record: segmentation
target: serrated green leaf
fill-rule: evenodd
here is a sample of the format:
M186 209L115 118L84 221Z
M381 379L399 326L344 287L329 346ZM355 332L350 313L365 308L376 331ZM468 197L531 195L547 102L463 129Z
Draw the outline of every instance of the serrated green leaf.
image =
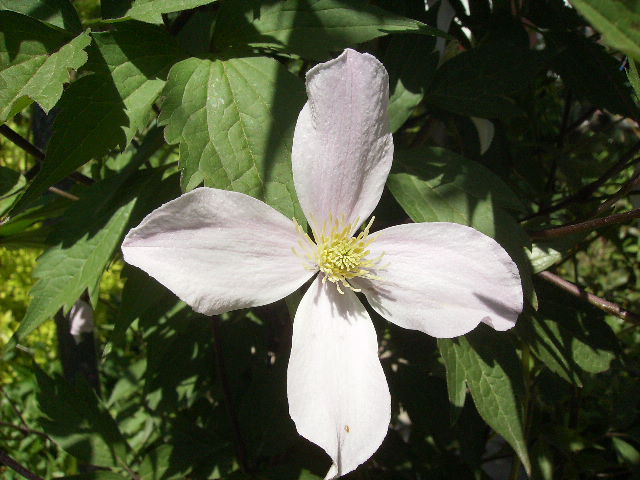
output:
M518 198L502 180L485 167L445 149L433 147L402 151L397 152L395 163L387 184L394 197L414 222L450 222L468 225L497 240L505 249L518 266L523 286L525 297L535 304L535 296L531 276L531 267L524 248L530 246L530 239L524 230L507 211L507 209L521 211L525 208Z
M606 0L571 0L573 5L592 25L598 31L603 34L605 42L612 47L625 53L640 62L640 30L638 26L640 22L640 4L636 1Z
M72 386L59 376L53 379L40 370L36 370L37 386L37 401L41 416L39 422L45 432L61 447L83 463L101 466L121 466L130 449L113 419L101 404L97 396L83 380L78 380Z
M88 56L84 50L91 42L89 34L85 32L72 39L69 35L30 17L9 11L0 11L0 122L3 123L35 100L45 111L49 111L59 100L63 90L63 84L70 81L69 70L79 69L86 61Z
M326 59L332 52L392 33L421 33L431 35L448 35L418 21L400 16L381 9L363 0L353 0L346 3L339 0L287 0L279 2L255 2L251 0L228 0L221 3L221 7L212 43L219 49L245 45L270 48L275 50L296 53L306 58Z
M136 132L146 126L152 112L151 107L164 86L164 79L169 67L182 56L174 41L163 29L147 24L133 22L121 25L113 31L93 34L96 46L90 49L90 57L87 67L97 73L82 77L66 90L59 104L60 111L54 123L54 131L48 146L46 159L41 170L23 196L14 207L14 211L27 207L50 186L92 159L97 159L105 155L115 148L124 149Z
M87 288L91 289L97 284L106 266L119 246L127 227L140 190L150 178L148 173L139 174L127 181L130 174L127 172L93 185L80 200L74 203L65 214L50 242L55 245L39 258L33 275L39 279L30 292L32 299L26 313L12 339L11 346L19 342L40 325L52 317L61 308L69 308Z
M413 112L418 104L422 101L424 94L424 88L435 73L439 58L438 54L434 49L436 42L434 38L414 35L403 35L390 38L383 53L378 58L385 66L389 74L390 91L389 108L389 116L390 128L393 133L400 128Z
M517 115L522 112L510 96L517 91L524 89L542 66L542 54L511 44L492 44L475 48L459 54L443 64L437 71L432 83L427 89L425 99L427 105L432 104L440 108L463 115L485 118L497 118Z
M607 53L603 47L595 42L577 34L566 32L549 32L544 36L550 46L557 48L561 51L552 61L552 67L561 77L565 84L577 98L591 102L594 106L606 109L613 113L634 118L638 116L638 109L632 97L632 92L626 83L626 77L619 67L619 61Z
M78 33L82 30L81 22L77 12L69 0L0 0L0 10L7 10L26 15L66 30Z
M125 15L137 20L154 23L162 23L162 14L195 8L209 3L213 3L216 0L134 0L131 7Z
M193 58L177 63L171 70L164 93L166 97L159 120L160 124L166 125L165 138L171 144L180 143L180 165L182 172L182 188L187 192L203 182L207 186L242 192L263 200L289 217L304 218L298 204L293 185L290 158L293 129L298 114L305 100L304 88L301 81L292 75L276 60L264 57L222 59L213 60Z
M477 409L484 420L511 445L520 458L526 470L530 473L530 464L524 432L522 404L524 396L524 387L519 359L512 344L503 332L495 332L482 325L469 334L455 339L437 339L447 369L458 369L462 371Z

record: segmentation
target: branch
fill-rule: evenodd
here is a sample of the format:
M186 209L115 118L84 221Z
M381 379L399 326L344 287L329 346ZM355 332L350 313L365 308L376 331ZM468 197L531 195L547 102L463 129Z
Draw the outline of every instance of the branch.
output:
M561 237L584 232L588 232L600 228L616 224L624 223L635 218L640 218L640 208L623 213L599 218L598 218L579 223L566 225L538 231L529 232L530 237L534 240L542 240Z
M212 316L212 333L214 341L214 347L217 373L223 393L225 406L229 417L235 441L234 442L236 449L236 455L242 471L247 472L248 468L246 452L246 448L242 437L237 415L231 396L230 388L224 362L224 355L221 343L220 320L219 316Z
M597 296L555 274L548 271L544 271L537 274L547 281L561 288L569 293L586 301L590 304L610 314L614 315L623 320L636 325L640 325L640 315L624 309L619 305Z
M44 161L45 157L45 153L33 144L5 124L0 126L0 133L14 144L33 156L39 161ZM73 172L68 176L77 183L80 183L86 185L91 185L95 182L90 178L78 172ZM29 178L34 176L39 169L39 165L29 171L26 175Z
M2 450L0 450L0 464L4 464L25 478L29 480L45 480L39 476L32 472L12 458L8 455Z

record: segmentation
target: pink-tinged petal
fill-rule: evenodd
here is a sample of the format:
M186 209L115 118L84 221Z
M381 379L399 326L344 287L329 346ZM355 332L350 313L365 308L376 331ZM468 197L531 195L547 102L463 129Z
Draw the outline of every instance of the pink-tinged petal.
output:
M308 99L298 118L293 141L292 158L295 187L302 207L314 231L320 232L324 223L328 221L331 214L335 219L344 216L345 224L353 223L357 218L361 223L369 216L379 201L391 165L393 154L393 145L387 117L388 95L388 75L383 65L373 56L347 49L338 58L316 66L308 72L306 80Z
M319 276L305 294L295 315L291 355L288 368L287 385L290 414L300 434L324 449L333 460L333 464L326 478L333 478L348 473L365 461L378 449L386 434L390 419L390 395L377 352L378 348L375 330L368 314L353 292L347 289L343 295L339 294L334 284L323 283Z
M198 312L209 315L217 314L232 310L271 303L293 292L314 274L306 268L302 260L291 249L299 247L298 243L301 237L292 221L264 203L252 197L236 192L207 188L199 188L165 204L151 213L125 237L122 247L125 261L142 269L168 288Z
M518 269L507 253L496 241L472 228L460 224L435 222L399 225L376 232L377 238L370 247L372 259L384 253L376 273L382 280L357 279L353 283L362 289L373 308L385 318L402 327L419 330L438 338L450 338L467 333L483 321L497 330L505 330L514 326L523 306L523 293Z

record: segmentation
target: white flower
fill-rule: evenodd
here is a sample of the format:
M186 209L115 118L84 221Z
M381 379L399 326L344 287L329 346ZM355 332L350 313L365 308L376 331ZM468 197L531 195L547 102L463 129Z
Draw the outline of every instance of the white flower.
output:
M259 200L240 193L209 188L196 189L156 209L126 236L122 248L126 261L146 271L200 313L210 315L267 304L287 296L319 273L302 298L295 316L287 382L290 413L300 434L323 448L334 461L327 478L345 475L370 457L383 442L390 420L390 395L378 355L376 334L368 313L354 292L361 291L374 309L391 322L441 338L466 334L482 321L501 331L512 327L522 309L522 290L517 268L499 243L471 228L453 223L423 223L394 226L369 235L369 227L353 238L363 220L368 218L380 199L392 161L393 145L387 119L388 77L383 65L372 56L348 49L337 58L314 67L306 76L308 101L299 115L294 137L292 156L294 181L299 200L312 229L315 243L292 221Z

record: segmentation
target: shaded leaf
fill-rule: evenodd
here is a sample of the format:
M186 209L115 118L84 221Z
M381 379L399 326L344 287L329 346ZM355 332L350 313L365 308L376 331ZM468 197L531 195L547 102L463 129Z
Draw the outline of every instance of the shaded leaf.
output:
M293 185L290 157L294 124L305 100L303 83L291 74L277 61L265 56L214 60L192 58L176 64L171 70L164 93L166 97L159 120L160 124L166 125L165 137L170 144L180 143L180 165L182 172L182 188L186 191L193 189L204 181L205 186L238 191L263 200L289 217L304 218L298 205Z
M0 10L8 10L32 17L63 29L78 33L82 30L80 19L75 9L70 0L0 0Z
M0 11L0 122L4 122L29 105L32 101L36 101L45 111L49 111L58 101L62 94L64 84L70 81L69 70L79 69L86 61L88 56L84 50L91 42L91 37L85 32L72 39L69 35L30 17L8 11Z
M566 380L579 385L582 377L580 370L590 373L599 373L608 370L619 349L618 341L615 335L604 319L604 313L562 290L539 280L536 284L536 289L540 294L540 302L539 311L531 319L531 325L524 324L517 326L518 331L523 333L534 354L554 372Z
M134 0L129 10L123 15L137 20L154 23L162 23L162 14L191 9L206 4L211 3L216 0Z
M487 118L507 117L520 114L521 110L510 96L526 87L542 66L542 57L540 53L508 43L485 45L459 54L442 65L437 71L432 83L427 89L425 102L446 110L463 115Z
M638 114L638 109L632 97L632 90L626 85L626 77L619 67L619 61L607 53L603 47L593 41L573 33L557 32L550 32L544 36L550 44L561 51L552 61L552 68L559 73L565 84L579 99L587 100L597 107L606 109L613 113L635 118Z
M26 313L12 339L14 345L51 317L61 308L70 308L86 288L94 289L106 266L119 246L127 227L140 191L152 177L146 172L133 176L130 180L128 172L93 185L80 200L74 203L65 214L51 241L54 246L38 259L38 263L34 271L34 276L39 279L30 292L32 299Z
M17 193L26 183L25 178L18 172L10 168L6 167L0 165L0 218L10 207L17 198Z
M451 369L462 371L477 409L484 420L513 447L528 472L531 470L524 433L522 404L524 396L524 386L522 378L520 361L511 342L505 333L492 331L489 327L481 325L471 333L455 339L439 339L438 343L447 371Z
M37 401L41 415L39 422L45 432L61 447L83 463L102 466L121 466L126 457L129 448L113 419L101 404L94 391L81 378L72 386L60 377L50 378L40 370L36 370L37 386Z
M119 25L117 30L93 34L96 46L90 50L90 57L87 67L97 73L82 77L66 90L59 105L59 112L54 124L54 131L48 146L46 159L41 170L23 196L14 207L14 211L28 206L49 187L92 159L98 159L115 148L124 149L136 132L145 127L150 119L152 105L163 88L165 76L169 68L181 55L173 39L162 29L150 25L133 23Z
M218 49L245 45L270 48L276 50L295 53L307 58L326 59L332 52L392 33L421 33L431 35L446 34L417 21L385 11L363 0L353 0L347 3L339 0L293 0L261 2L255 2L251 0L227 0L222 3L213 39L214 44Z
M395 132L407 120L424 97L424 88L435 73L439 58L438 54L434 49L436 41L431 37L412 35L404 35L400 36L392 36L389 40L383 53L377 57L385 66L389 74L390 91L389 108L389 119L391 132Z

